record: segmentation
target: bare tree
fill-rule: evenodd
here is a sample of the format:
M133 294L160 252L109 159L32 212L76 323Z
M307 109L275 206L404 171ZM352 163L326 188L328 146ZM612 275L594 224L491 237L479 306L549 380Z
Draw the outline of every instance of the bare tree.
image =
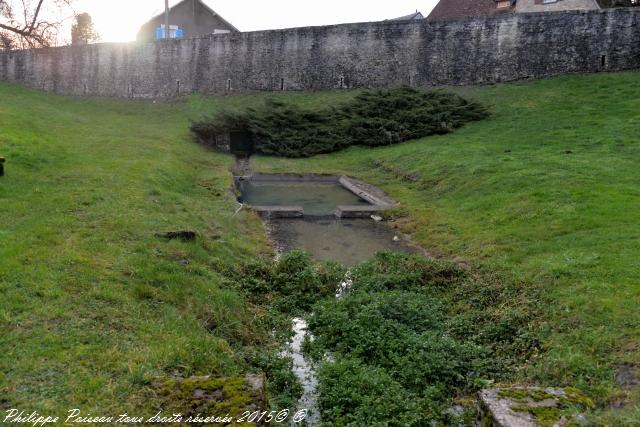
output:
M28 48L48 46L56 43L58 30L61 24L61 20L55 17L55 12L68 7L73 0L0 0L0 50L9 50L13 48Z

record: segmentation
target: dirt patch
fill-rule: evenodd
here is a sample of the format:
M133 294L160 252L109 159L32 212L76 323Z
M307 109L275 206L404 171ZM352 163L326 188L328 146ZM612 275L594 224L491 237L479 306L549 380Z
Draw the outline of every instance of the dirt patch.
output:
M628 390L634 388L640 384L637 373L638 369L636 366L629 364L624 364L616 366L616 373L615 380L617 385L624 390Z

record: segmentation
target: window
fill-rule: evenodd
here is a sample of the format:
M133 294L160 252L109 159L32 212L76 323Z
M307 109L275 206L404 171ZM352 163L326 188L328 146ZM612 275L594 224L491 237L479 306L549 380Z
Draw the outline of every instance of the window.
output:
M174 39L179 39L184 37L184 30L175 25L169 25L169 38ZM155 36L157 40L166 39L165 29L165 25L161 25L155 29Z
M502 8L507 8L511 6L511 1L507 0L505 1L498 1L497 4L497 8L501 9Z

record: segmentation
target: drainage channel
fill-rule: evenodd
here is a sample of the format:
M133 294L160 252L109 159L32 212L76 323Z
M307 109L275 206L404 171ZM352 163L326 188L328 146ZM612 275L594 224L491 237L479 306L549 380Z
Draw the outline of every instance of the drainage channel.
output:
M317 401L317 393L318 381L313 364L303 355L302 346L308 333L306 320L299 318L293 318L293 331L294 335L292 339L281 354L283 357L290 357L293 361L293 372L303 387L303 393L298 402L296 412L301 411L308 411L304 421L306 425L313 426L318 425L320 421L320 416Z
M305 356L302 349L303 344L307 336L311 339L314 337L309 334L307 322L301 318L294 318L292 330L294 335L281 354L282 356L291 358L293 362L293 373L303 386L303 393L298 402L296 412L306 410L305 425L312 426L319 425L320 421L320 414L318 404L318 397L317 388L319 384L313 364ZM340 298L348 291L352 283L351 274L348 270L343 280L336 289L336 298Z
M398 204L378 188L345 176L311 175L276 175L252 174L233 177L236 188L240 194L239 201L242 205L258 212L264 220L269 234L276 246L278 255L300 248L319 261L335 261L349 267L370 259L378 252L388 250L415 253L420 250L398 235L382 219L382 212ZM317 390L318 382L313 365L303 354L302 345L308 333L305 320L297 317L293 322L293 337L281 354L293 359L293 372L303 386L303 395L298 403L298 410L308 410L305 425L319 425L320 416L317 404ZM348 273L343 282L337 286L337 298L348 289L350 282Z

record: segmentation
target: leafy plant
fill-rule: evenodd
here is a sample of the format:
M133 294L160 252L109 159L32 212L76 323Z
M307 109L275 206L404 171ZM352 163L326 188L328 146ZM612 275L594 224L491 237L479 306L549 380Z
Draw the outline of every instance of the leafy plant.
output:
M274 309L282 313L293 314L300 314L310 311L313 305L320 300L335 296L338 285L344 277L346 269L338 264L329 262L316 265L307 253L300 251L292 251L283 255L278 262L271 266L260 262L245 265L237 275L235 282L242 288L262 300L266 298L273 303Z
M437 412L437 408L425 408L425 401L419 399L413 394L409 392L393 378L392 373L384 369L364 364L355 359L345 359L332 363L326 363L322 364L318 373L321 379L318 390L319 394L318 403L322 412L323 421L329 425L343 426L348 425L356 426L391 425L418 425L425 417Z
M532 292L485 273L468 272L451 263L394 253L380 253L372 260L354 268L351 273L352 285L341 298L321 301L313 307L308 324L314 339L305 341L305 351L320 362L320 408L325 422L334 425L371 425L373 413L394 420L390 425L422 425L429 420L455 424L454 416L447 410L454 396L474 391L488 378L499 379L508 377L512 368L530 356L536 335L529 325L535 317L534 299L514 297Z

